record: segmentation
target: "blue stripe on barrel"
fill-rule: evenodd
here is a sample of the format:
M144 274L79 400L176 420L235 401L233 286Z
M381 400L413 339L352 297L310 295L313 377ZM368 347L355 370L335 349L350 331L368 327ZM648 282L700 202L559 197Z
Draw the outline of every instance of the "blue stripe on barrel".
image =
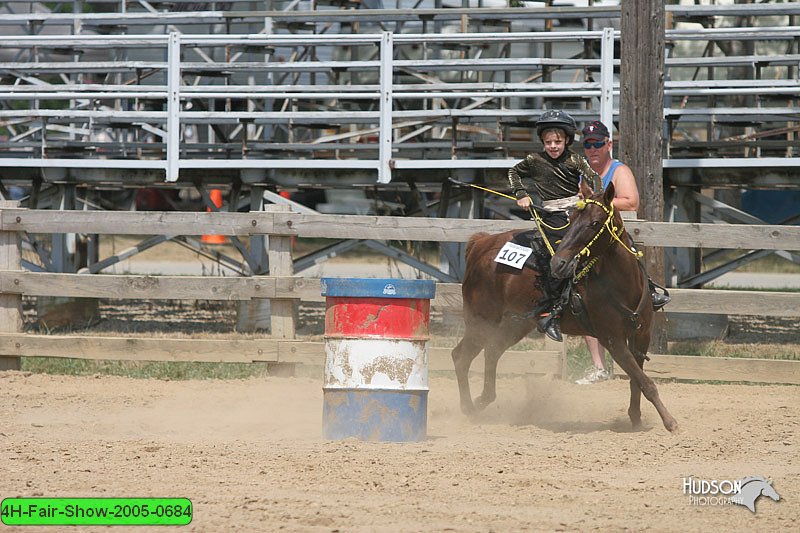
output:
M335 440L354 438L365 441L391 441L396 442L425 440L427 435L427 390L400 390L348 389L324 389L323 432L325 438Z
M331 297L364 297L432 299L435 294L435 282L431 280L413 280L378 278L321 278L321 290L322 296Z
M326 298L326 319L325 342L326 359L323 392L323 436L329 439L357 438L363 440L396 441L418 441L427 438L428 353L430 300L435 295L435 282L428 280L410 280L363 278L322 278L322 293Z

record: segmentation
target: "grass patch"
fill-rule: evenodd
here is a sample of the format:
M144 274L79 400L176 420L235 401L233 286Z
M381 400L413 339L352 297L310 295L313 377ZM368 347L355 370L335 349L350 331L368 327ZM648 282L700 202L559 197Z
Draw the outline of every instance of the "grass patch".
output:
M185 380L220 379L241 379L255 377L264 377L270 375L269 363L264 362L244 363L181 362L163 361L131 361L89 360L53 357L22 357L20 362L21 370L35 373L82 376L91 375L110 375L141 379Z
M721 357L790 360L800 360L800 345L794 344L734 344L717 341L682 341L669 343L668 353L676 355L688 355L710 357Z

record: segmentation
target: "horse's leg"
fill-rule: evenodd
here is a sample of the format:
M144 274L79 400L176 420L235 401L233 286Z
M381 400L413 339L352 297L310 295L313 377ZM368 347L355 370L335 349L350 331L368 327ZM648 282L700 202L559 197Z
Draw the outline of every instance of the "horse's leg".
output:
M638 366L644 373L644 361L647 356L647 351L650 347L650 328L640 328L633 337L633 346L628 345ZM629 381L631 389L631 402L628 408L628 414L634 427L639 427L642 423L642 411L641 406L642 394L642 390L636 380L632 379Z
M475 406L477 410L482 410L496 399L496 375L498 362L505 349L497 346L493 343L486 346L484 352L485 365L484 376L484 384L482 394L475 399Z
M630 395L630 400L628 412L629 417L634 428L637 428L641 426L641 408L640 403L642 391L637 380L633 379L629 379ZM641 370L644 359L636 358L636 362Z
M485 362L484 377L484 386L481 395L475 399L475 406L477 410L482 410L496 399L496 387L497 367L500 358L507 349L515 344L534 328L522 322L518 324L510 325L504 321L494 329L491 338L485 342L484 355Z
M642 368L628 347L624 339L611 339L610 345L610 350L614 359L631 379L631 405L629 408L629 417L633 406L634 386L633 382L635 381L642 394L653 404L659 414L666 429L671 432L677 431L678 427L677 422L668 411L662 402L655 384L644 372ZM635 425L641 421L638 421L631 417L631 422ZM638 392L636 395L638 404Z
M483 348L483 343L479 336L469 333L477 329L468 327L463 338L452 351L451 356L453 360L458 384L460 399L460 406L463 413L467 415L472 415L475 411L475 407L472 401L469 382L469 370L472 362L477 356Z
M629 347L638 366L643 372L643 366L650 341L650 331L643 328L633 337L633 346ZM630 378L629 382L630 390L630 402L628 411L629 417L634 427L639 427L641 424L641 412L640 401L642 392L638 382Z

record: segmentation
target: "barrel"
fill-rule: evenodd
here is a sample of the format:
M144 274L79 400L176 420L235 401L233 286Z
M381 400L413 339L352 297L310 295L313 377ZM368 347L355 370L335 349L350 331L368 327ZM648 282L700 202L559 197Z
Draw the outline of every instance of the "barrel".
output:
M321 278L321 285L326 304L324 345L326 355L323 392L323 437L334 440L352 438L375 441L423 441L427 434L428 354L430 312L430 301L435 293L435 283L430 280L410 280L367 278Z

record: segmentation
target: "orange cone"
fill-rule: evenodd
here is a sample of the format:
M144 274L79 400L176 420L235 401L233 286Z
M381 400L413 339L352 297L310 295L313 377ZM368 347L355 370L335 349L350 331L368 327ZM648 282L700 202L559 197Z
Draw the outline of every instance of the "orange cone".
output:
M226 244L226 237L222 235L202 235L201 242L205 244ZM222 208L222 195L221 190L217 189L212 189L210 193L210 198L213 204L218 208ZM212 208L207 208L207 211L210 212Z

